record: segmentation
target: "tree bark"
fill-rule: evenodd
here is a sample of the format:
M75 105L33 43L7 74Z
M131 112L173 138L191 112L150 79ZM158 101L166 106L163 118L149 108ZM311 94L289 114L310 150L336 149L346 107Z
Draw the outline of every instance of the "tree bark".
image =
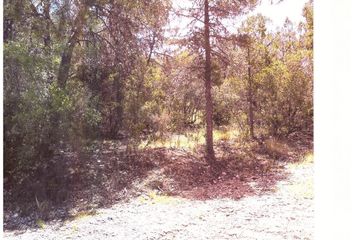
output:
M254 118L253 99L253 90L251 70L251 66L250 51L250 46L247 47L248 66L248 95L249 113L249 126L250 136L253 140L255 138L254 131Z
M210 165L215 165L216 160L215 159L215 155L213 147L213 121L212 117L213 113L213 109L211 89L212 88L211 81L211 55L210 36L210 32L209 9L209 0L204 0L204 33L205 47L204 45L205 51L205 91L206 107L205 105L206 113L206 159Z
M44 14L44 18L46 22L46 28L45 33L43 39L44 44L45 48L50 50L51 44L51 34L50 36L51 27L50 20L51 22L50 15L50 3L49 1L45 1L44 4L44 8L43 10Z
M77 17L75 19L74 24L72 29L72 33L62 53L61 57L61 61L59 66L58 81L58 86L64 90L69 74L72 56L74 48L77 43L82 32L85 21L85 15L87 14L88 8L87 4L83 3L81 3Z

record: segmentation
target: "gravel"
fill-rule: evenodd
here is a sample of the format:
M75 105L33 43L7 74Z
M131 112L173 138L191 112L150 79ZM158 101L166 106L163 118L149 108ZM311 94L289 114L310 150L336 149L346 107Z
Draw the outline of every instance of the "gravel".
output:
M108 209L99 209L96 215L90 215L62 223L48 223L41 229L28 229L24 231L8 231L4 232L5 239L32 239L36 240L65 239L90 239L94 240L101 239L148 240L159 239L163 240L174 239L232 239L245 240L260 239L264 240L303 239L313 239L314 214L312 197L305 197L289 191L289 187L300 183L307 179L312 181L313 171L312 163L303 167L289 168L290 177L283 181L278 182L276 191L262 195L246 197L239 200L225 199L216 199L201 201L178 198L169 198L165 201L159 201L146 197L135 198L126 203L119 203Z

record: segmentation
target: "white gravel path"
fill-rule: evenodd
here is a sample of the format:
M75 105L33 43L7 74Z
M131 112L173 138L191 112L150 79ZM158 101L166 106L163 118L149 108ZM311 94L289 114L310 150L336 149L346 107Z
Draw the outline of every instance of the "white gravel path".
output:
M220 240L224 239L253 240L313 239L314 212L312 198L306 198L293 193L289 187L300 183L307 179L312 181L313 171L313 166L310 164L300 168L288 169L291 173L288 179L277 184L277 191L264 195L247 197L240 200L222 199L216 199L204 201L196 201L184 199L170 199L166 201L142 200L142 198L136 198L127 203L120 203L111 208L99 210L97 215L84 217L61 225L57 224L48 224L42 229L30 229L25 232L14 231L4 233L5 239L29 239L34 240L69 239L90 239L94 240L101 239L135 240L172 239L198 239L203 240L207 239Z

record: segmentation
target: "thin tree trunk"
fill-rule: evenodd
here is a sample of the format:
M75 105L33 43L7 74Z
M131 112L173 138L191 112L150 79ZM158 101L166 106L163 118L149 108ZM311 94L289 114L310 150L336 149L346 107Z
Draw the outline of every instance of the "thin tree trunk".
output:
M211 84L211 57L210 34L209 10L209 4L208 0L204 0L204 33L205 47L204 45L205 51L205 88L206 110L206 156L207 160L210 165L215 165L215 155L213 147L213 121L212 117L213 113L212 97L211 92L212 85Z
M251 65L250 52L250 48L249 45L247 49L248 65L248 94L249 112L249 124L250 136L253 140L255 138L254 131L254 118L253 99L253 91L251 71Z
M123 120L122 115L123 117L123 109L122 102L123 98L122 91L122 87L121 80L119 75L117 75L114 79L115 99L115 103L117 104L114 110L115 111L114 116L114 120L113 137L116 139L118 135L118 131L121 130Z
M50 15L50 3L51 2L47 1L44 3L44 7L43 12L44 10L44 15L46 23L46 28L45 32L44 37L43 39L45 48L50 50L51 44L51 34L50 36L51 27L50 20L51 22Z
M59 68L58 79L58 84L60 88L65 88L66 83L69 76L71 61L74 48L79 39L79 35L80 36L83 29L84 24L85 20L85 16L88 10L88 8L87 4L83 3L82 3L79 10L77 17L75 19L74 24L72 30L72 34L69 39L63 51L61 56L61 60Z
M8 19L5 17L4 16L3 29L3 35L4 43L6 43L13 40L14 34L14 20L12 19Z

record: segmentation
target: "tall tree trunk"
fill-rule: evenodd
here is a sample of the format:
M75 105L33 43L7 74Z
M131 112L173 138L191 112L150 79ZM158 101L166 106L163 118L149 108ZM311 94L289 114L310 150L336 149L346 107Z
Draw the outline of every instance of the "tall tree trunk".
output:
M50 20L51 22L50 15L50 3L49 1L45 1L44 4L44 9L43 9L45 21L46 21L46 28L45 33L43 39L44 45L47 50L50 50L51 40L51 34L50 36L51 27Z
M253 90L251 70L251 66L250 51L250 46L247 47L248 66L248 95L249 113L249 124L250 136L253 140L255 138L254 131L254 118L253 99Z
M213 147L213 121L212 117L213 113L213 108L211 90L212 87L211 82L211 55L210 36L210 32L209 9L209 0L204 0L204 36L205 44L204 42L205 54L205 88L206 110L206 156L207 160L210 165L215 165L215 155Z
M119 74L117 74L114 79L114 83L113 84L115 97L114 100L116 104L113 115L114 121L114 125L112 134L112 138L116 139L118 137L118 133L120 129L121 131L123 120L123 102L122 104L123 99L122 84L122 80Z
M58 80L58 84L61 89L65 88L66 83L69 76L71 61L74 48L79 39L80 34L81 35L85 21L85 15L87 14L88 8L87 4L83 3L81 3L77 17L75 19L74 24L72 28L72 33L62 53L61 57L61 61L59 67Z
M65 89L67 80L68 80L71 63L72 56L74 48L79 39L79 35L80 36L83 29L84 24L85 20L85 16L88 10L88 6L84 3L80 3L79 10L72 27L71 35L61 55L61 63L60 61L58 76L57 81L58 85L61 89ZM60 120L62 117L59 111L53 113L51 123L52 121L52 127L60 129ZM52 131L56 134L49 139L52 139L50 145L55 145L57 140L58 136L56 136L61 130L58 131L54 130Z
M14 32L14 20L9 18L4 17L3 28L3 35L4 43L6 43L12 40L13 40Z

